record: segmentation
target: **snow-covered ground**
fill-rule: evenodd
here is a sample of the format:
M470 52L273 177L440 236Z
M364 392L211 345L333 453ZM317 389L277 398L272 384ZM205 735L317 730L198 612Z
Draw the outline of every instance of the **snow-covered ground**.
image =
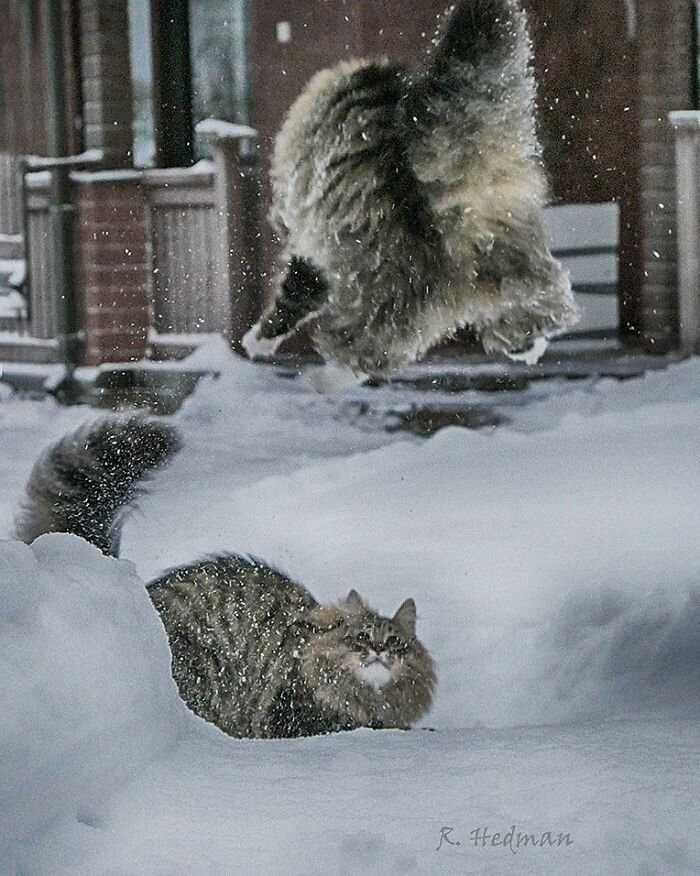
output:
M407 733L365 731L304 740L242 741L229 739L185 711L169 678L167 642L130 562L109 560L71 536L46 536L30 547L0 543L0 872L113 874L248 873L700 873L698 770L700 762L700 457L700 361L689 361L637 381L539 385L528 404L509 407L509 424L477 432L447 428L428 441L385 433L371 418L350 421L343 399L320 398L303 384L220 354L221 378L204 383L176 416L186 447L157 477L124 531L123 550L143 580L172 565L220 550L252 552L288 570L322 600L337 600L353 586L384 614L412 595L418 603L419 633L438 661L440 686L427 726ZM0 539L10 535L12 517L32 461L46 444L96 412L0 395ZM542 844L517 847L518 834L532 834Z

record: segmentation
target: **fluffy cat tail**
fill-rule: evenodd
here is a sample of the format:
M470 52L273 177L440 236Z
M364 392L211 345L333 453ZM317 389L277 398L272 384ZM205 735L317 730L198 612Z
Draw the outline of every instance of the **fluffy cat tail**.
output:
M47 532L68 532L82 537L109 555L118 556L122 523L127 509L142 490L140 483L150 472L167 461L180 447L179 435L172 427L162 423L134 417L127 419L108 418L85 426L66 436L49 448L35 464L26 487L26 498L15 527L15 537L27 543Z
M476 66L486 63L490 66L503 63L517 52L522 36L522 20L524 16L519 0L462 0L450 6L442 18L434 44L435 48L432 55L432 75L438 77L452 73L454 62Z
M409 160L420 182L453 185L464 179L470 165L504 147L499 140L499 132L505 130L527 132L526 140L533 142L524 148L536 150L533 119L535 87L532 71L532 45L521 0L459 0L443 16L428 59L422 70L408 76L405 92L399 106L399 121L406 138Z

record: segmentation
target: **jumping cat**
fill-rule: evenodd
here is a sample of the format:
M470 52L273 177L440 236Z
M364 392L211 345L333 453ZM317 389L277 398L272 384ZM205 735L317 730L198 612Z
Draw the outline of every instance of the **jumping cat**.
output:
M549 252L541 214L548 195L534 115L536 87L532 71L532 48L521 0L460 0L448 9L427 59L414 69L384 59L347 61L316 74L291 108L276 139L271 169L273 200L270 219L285 250L275 298L242 342L250 357L269 357L301 324L309 325L314 346L327 362L339 387L368 375L384 374L418 359L433 345L468 324L487 350L535 362L553 336L579 319L568 274Z
M413 599L407 599L392 617L383 617L368 607L354 590L338 605L320 605L303 586L263 562L245 556L223 555L171 570L146 586L167 633L172 651L172 672L182 698L192 711L234 737L292 737L365 727L407 729L430 709L436 678L433 660L416 636L416 611ZM81 536L111 556L119 555L121 526L128 509L142 490L143 479L179 449L179 438L172 426L143 420L109 418L79 429L56 443L35 464L28 483L26 501L17 521L16 536L27 543L45 532L68 532Z

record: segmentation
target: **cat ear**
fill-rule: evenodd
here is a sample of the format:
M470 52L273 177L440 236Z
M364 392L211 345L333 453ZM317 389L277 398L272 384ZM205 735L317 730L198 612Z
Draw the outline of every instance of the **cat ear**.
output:
M359 594L353 589L348 594L343 604L348 609L351 614L359 614L365 610L365 606Z
M414 636L416 631L416 606L413 599L409 598L404 601L396 612L392 620L406 635Z

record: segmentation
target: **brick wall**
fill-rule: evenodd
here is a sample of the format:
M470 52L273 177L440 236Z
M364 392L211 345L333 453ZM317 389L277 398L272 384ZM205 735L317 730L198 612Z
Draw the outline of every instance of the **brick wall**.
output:
M103 150L107 167L128 167L132 162L133 139L132 118L133 114L129 46L128 15L128 0L80 0L80 42L83 109L83 136L85 148L98 148Z
M134 173L115 180L90 174L76 174L75 201L78 210L76 252L76 278L80 292L81 329L84 333L84 364L95 365L103 362L134 361L143 358L146 352L151 321L151 238L144 192L139 183L139 176Z
M120 174L76 174L74 191L77 210L76 255L76 281L78 285L85 364L93 365L109 361L131 361L143 358L146 352L151 321L151 249L149 219L139 173L125 171ZM103 149L105 166L109 168L128 168L132 162L133 137L132 120L133 115L128 28L128 0L79 0L80 30L81 88L83 104L83 142L85 148Z
M694 95L693 71L694 67L692 4L686 0L638 0L640 84L641 148L641 198L640 239L643 274L639 299L639 317L641 337L649 350L663 352L677 344L678 328L677 286L678 281L675 203L676 199L673 133L668 122L668 113L673 110L693 108Z

